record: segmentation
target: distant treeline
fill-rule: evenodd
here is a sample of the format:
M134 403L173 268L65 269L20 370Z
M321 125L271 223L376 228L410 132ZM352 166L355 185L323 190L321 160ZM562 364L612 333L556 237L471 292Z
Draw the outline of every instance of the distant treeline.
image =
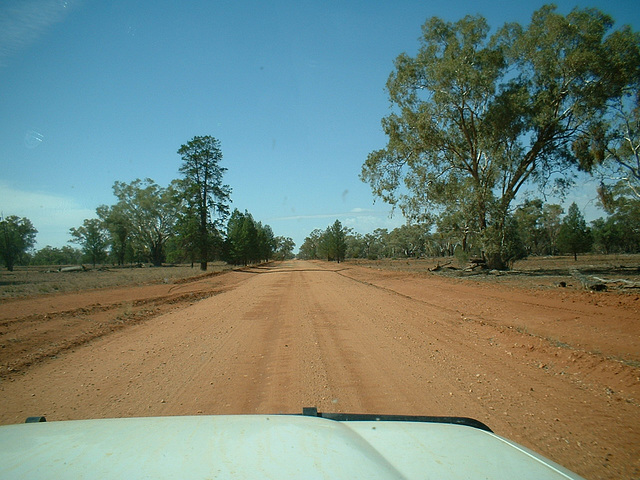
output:
M226 233L218 232L218 235L212 235L210 239L212 259L225 261L235 265L244 265L277 259L293 258L294 243L290 238L274 236L271 227L254 220L249 212L240 213L236 208L228 220ZM83 263L105 263L125 265L150 262L150 257L145 248L137 248L134 242L125 247L123 256L119 262L116 250L112 249L113 241L105 231L95 236L102 236L99 246L93 251L85 252L81 249L68 246L58 247L47 246L32 253L26 252L17 264L22 265L71 265ZM190 252L185 247L180 235L174 235L167 240L164 255L165 263L188 263L192 261Z
M510 262L532 255L551 255L588 253L640 253L640 203L633 201L620 201L610 208L610 216L592 221L588 226L576 203L571 205L566 214L560 205L546 204L540 199L524 201L508 219L503 246ZM482 257L482 235L473 225L463 222L461 216L443 213L436 221L417 224L407 224L392 230L378 229L363 235L342 227L338 221L324 231L319 229L312 231L300 247L299 258L334 260L346 258L363 258L370 259L456 256L464 260L472 256ZM336 244L335 238L339 238L340 252L337 256L331 246Z
M238 265L293 257L294 242L289 238L275 236L270 226L254 220L250 213L229 209L231 188L222 181L226 169L220 165L222 154L219 141L211 136L195 137L177 151L183 161L179 170L183 177L172 181L167 187L162 187L149 178L128 183L116 181L112 188L117 201L114 205L101 205L96 210L96 217L84 220L82 225L70 229L71 242L79 245L80 249L66 247L59 248L48 246L34 252L37 231L29 219L12 216L0 220L0 256L8 269L12 270L14 265L38 264L57 265L87 263L95 264L108 263L119 265L149 263L158 266L164 263L199 263L201 269L206 270L208 261L222 260Z
M147 247L136 238L115 238L110 235L109 224L92 219L84 222L76 231L80 230L84 248L75 248L70 246L54 247L48 245L38 250L27 250L16 256L13 265L47 265L110 264L127 265L145 263L152 263L152 258ZM236 209L232 213L228 220L225 230L216 232L210 236L211 259L224 261L236 265L246 265L274 259L279 260L293 258L293 251L295 244L291 238L275 236L270 226L254 220L251 214L247 212L242 213ZM186 241L176 232L167 238L163 251L162 262L172 264L193 262L194 255ZM125 241L124 247L120 242Z

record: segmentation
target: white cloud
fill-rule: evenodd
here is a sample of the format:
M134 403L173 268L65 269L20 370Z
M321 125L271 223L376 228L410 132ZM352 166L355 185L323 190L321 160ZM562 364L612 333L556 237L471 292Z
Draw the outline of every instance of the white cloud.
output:
M354 218L369 217L374 218L389 217L391 213L391 209L386 211L382 210L365 209L363 208L357 207L348 212L323 214L299 215L280 217L273 218L269 220L276 221L304 220L313 219L320 219L331 218L338 219L347 217ZM397 212L394 218L399 215Z
M362 234L369 233L378 228L385 228L391 230L406 223L404 216L398 211L391 217L391 210L376 210L357 207L348 212L325 214L299 215L274 218L267 220L278 222L282 221L321 220L329 219L332 223L335 219L339 219L344 225L353 229L357 232ZM321 227L326 227L326 224Z
M14 215L28 218L39 232L36 237L38 249L48 245L60 247L66 244L70 238L68 229L81 225L84 219L96 217L95 210L83 208L74 198L39 192L30 192L13 188L4 183L0 183L0 213L4 216Z
M394 216L390 218L389 213L383 215L375 214L351 216L345 217L343 220L344 225L351 228L355 231L362 234L370 233L379 228L383 228L388 230L392 230L406 223L406 219L400 213L396 212Z
M78 2L74 0L20 0L6 2L0 9L0 65L4 65L4 58L11 56L36 41L51 25L64 20L71 10Z
M298 215L281 217L277 217L269 219L268 221L294 221L314 219L335 218L344 215L348 214L314 214L312 215Z

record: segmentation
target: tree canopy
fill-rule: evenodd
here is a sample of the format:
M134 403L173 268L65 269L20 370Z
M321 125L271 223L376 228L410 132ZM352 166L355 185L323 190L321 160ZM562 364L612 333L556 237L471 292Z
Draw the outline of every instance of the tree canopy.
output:
M277 236L274 240L275 251L274 254L274 258L278 260L282 260L291 259L295 257L293 253L295 246L295 242L289 237Z
M343 226L339 220L335 220L335 222L327 227L324 231L319 229L313 230L300 247L299 258L306 259L319 259L323 258L329 261L343 261L347 255L349 241L353 239L350 229Z
M96 213L102 224L103 229L106 231L108 237L107 243L110 248L110 252L113 259L118 265L124 265L128 255L133 252L132 239L133 224L127 215L127 210L124 204L120 203L112 206L101 205L96 209Z
M178 206L175 200L175 193L172 187L162 188L151 179L148 178L144 180L137 179L128 184L116 180L113 187L114 193L118 200L116 207L127 219L131 228L131 237L137 248L145 252L149 257L154 265L158 266L162 264L165 258L165 244L172 234L178 212Z
M6 267L9 271L13 271L15 264L26 254L29 249L33 248L37 231L34 227L29 219L25 217L21 218L12 215L0 220L0 256Z
M275 257L282 260L292 258L295 244L290 237L276 237L271 227L258 221L248 212L241 213L236 209L229 219L230 186L223 183L223 176L227 169L221 166L222 155L220 141L210 136L195 136L177 151L183 161L179 168L182 177L171 181L167 187L160 186L150 178L134 180L130 182L116 181L113 186L113 192L118 201L112 205L100 205L96 210L97 218L85 219L82 225L70 229L71 242L81 245L82 251L66 246L61 249L46 246L31 258L27 251L35 244L36 230L28 219L12 216L0 220L0 256L10 270L18 262L28 263L30 259L37 264L69 264L86 260L95 265L108 259L115 264L122 265L128 262L142 263L149 261L155 266L160 266L167 260L171 262L199 261L202 270L206 270L208 261L224 259L233 263L245 265L270 260Z
M569 208L567 214L563 220L559 231L557 241L559 249L564 252L573 254L576 261L577 259L577 254L587 252L591 249L592 243L592 237L591 232L586 223L577 205L573 202Z
M60 248L54 247L47 245L36 252L33 256L30 263L36 265L74 265L80 263L82 260L82 252L78 249L66 245Z
M199 252L201 269L206 270L209 257L209 239L212 232L228 217L231 188L223 183L223 176L227 169L221 166L222 154L219 140L210 136L196 136L186 144L181 146L178 152L183 162L179 170L183 177L183 181L179 183L183 200L186 204L183 210L183 219L181 224L185 229L185 233L191 236L197 245Z
M225 244L225 257L228 262L238 265L246 265L263 261L267 261L271 259L276 247L276 241L270 226L255 221L250 213L246 212L242 213L236 208L229 218L227 226L227 236Z
M381 121L388 140L386 148L370 153L362 168L361 179L370 184L374 195L399 208L409 219L423 219L433 214L458 212L465 227L481 234L490 266L504 268L508 255L508 220L511 203L524 184L536 183L544 187L569 185L571 169L580 163L570 148L589 130L610 104L620 97L638 71L639 38L627 28L612 32L613 20L595 9L575 9L566 16L557 13L554 6L546 6L535 12L528 28L509 23L490 36L490 27L482 16L467 16L453 24L434 17L425 23L418 53L415 58L403 53L395 61L395 67L386 84L393 112Z
M71 242L80 244L83 252L95 268L96 263L103 261L106 257L107 237L103 222L97 219L85 219L82 226L70 229L70 233L72 237Z
M349 229L343 226L339 220L335 220L335 222L326 229L321 239L320 244L321 251L328 260L334 260L339 263L345 259L347 244L346 238L349 233Z

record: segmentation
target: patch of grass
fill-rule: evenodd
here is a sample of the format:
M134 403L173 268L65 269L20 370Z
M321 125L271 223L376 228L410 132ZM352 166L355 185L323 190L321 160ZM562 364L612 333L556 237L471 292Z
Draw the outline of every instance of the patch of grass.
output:
M578 256L577 262L570 256L533 256L515 262L511 271L502 272L502 275L489 275L487 271L468 272L462 269L456 257L440 257L413 259L409 262L405 259L381 259L377 260L353 259L346 262L356 265L394 271L405 271L415 273L428 273L437 265L448 267L439 269L436 274L459 279L471 279L476 282L535 289L557 289L560 282L564 282L568 290L582 290L581 285L571 275L572 269L599 276L606 279L623 279L640 283L640 254L614 254L610 255L590 254ZM610 290L614 292L625 293L625 290Z
M615 361L627 366L640 369L640 361L636 360L627 359L622 357L616 356L608 356L607 359Z
M552 345L556 347L561 348L572 349L571 345L554 338L547 338L547 341Z
M64 292L70 292L122 286L153 284L172 284L182 280L199 276L205 273L219 272L232 269L225 262L210 262L208 272L202 272L196 267L192 268L186 265L159 267L131 268L106 267L70 272L59 272L57 267L18 267L12 272L0 270L0 301L4 299Z

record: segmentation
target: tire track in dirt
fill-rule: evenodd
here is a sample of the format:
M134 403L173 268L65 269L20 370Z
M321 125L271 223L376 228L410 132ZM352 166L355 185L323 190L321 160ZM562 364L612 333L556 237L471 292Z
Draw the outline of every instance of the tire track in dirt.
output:
M0 360L0 378L16 374L33 365L123 328L139 323L172 309L182 308L186 305L221 293L222 289L217 289L148 298L123 302L117 302L106 305L97 304L70 310L59 311L47 314L34 314L0 322L1 353Z
M629 383L627 395L636 395L638 379L629 376L629 367L612 376L612 372L583 371L585 364L578 357L571 370L562 371L573 351L551 347L541 339L488 323L466 319L453 305L471 290L450 288L449 297L438 299L450 309L358 282L311 262L290 262L279 267L252 269L228 277L228 288L217 295L100 338L0 382L0 423L20 422L28 415L45 414L52 420L132 416L246 413L297 413L306 405L333 412L468 416L484 422L497 432L536 450L588 478L630 478L639 474L640 438L638 406L617 393L607 394L604 385L620 378Z
M584 464L599 463L614 477L628 467L636 474L639 470L638 449L634 443L639 438L638 421L628 424L630 419L638 416L640 395L638 369L627 364L605 358L600 354L587 354L562 347L552 347L547 339L517 330L498 321L472 320L460 314L456 293L447 297L450 308L442 307L442 298L438 303L427 301L422 297L417 298L389 287L353 278L342 272L335 272L342 276L411 301L412 306L422 304L421 312L427 314L426 323L433 323L437 343L444 346L430 354L441 370L468 389L468 402L476 398L484 404L486 418L482 412L456 413L480 419L499 432L552 458L561 450L566 457L562 463L586 476ZM620 431L625 433L632 442L620 447ZM589 417L587 423L598 428L582 429L586 413ZM460 360L477 357L477 366ZM607 385L613 385L627 392L616 392ZM622 465L613 466L612 458L617 458ZM407 314L406 321L420 317ZM584 456L576 457L575 446ZM601 470L593 478L603 476Z
M3 303L0 312L0 379L17 374L36 364L126 327L137 324L171 310L180 308L230 289L248 278L238 274L243 268L232 272L213 272L195 277L177 280L173 284L133 286L122 288L91 290L80 293L47 295L33 299L15 299Z
M488 323L498 328L517 328L523 333L542 338L553 344L564 344L575 350L633 364L640 364L640 333L637 328L637 319L640 314L640 302L631 308L616 310L616 322L612 322L607 308L601 305L612 295L590 293L526 292L516 289L489 287L456 281L445 277L413 275L383 272L380 276L366 268L345 268L338 271L340 275L395 293L445 311L456 312L465 318ZM458 292L453 297L450 292Z
M371 282L349 275L348 269L338 269L333 271L345 278L388 292L435 309L440 312L447 312L454 315L455 323L466 322L476 323L480 326L487 325L504 333L509 333L513 336L520 337L520 343L515 342L514 347L526 348L530 351L544 351L546 355L553 355L557 357L559 347L564 350L568 359L564 362L572 364L581 363L585 372L595 366L601 369L607 370L614 376L622 377L621 370L626 374L628 384L632 384L638 380L638 361L622 358L624 354L624 348L620 351L612 349L608 355L594 348L593 344L585 343L582 348L578 345L565 343L544 333L537 333L529 331L526 327L505 323L503 319L497 320L490 316L474 313L468 316L462 313L470 307L454 300L443 306L443 301L437 302L425 299L424 292L419 296L409 294L397 290L392 286ZM538 303L534 300L528 301L517 300L517 304L525 304L533 308L537 317L548 313L552 323L557 314L551 305ZM626 350L638 353L634 349L637 344L640 350L639 334L626 338L630 345ZM492 296L485 293L485 301L495 302L496 304L505 303L504 295L500 296L496 295ZM623 399L638 406L640 406L640 398L627 397ZM547 364L542 361L533 359L529 362L547 369ZM575 315L575 310L571 310L567 307L556 309L570 311ZM577 383L584 382L584 378L573 378ZM425 291L431 287L432 283L425 285Z

